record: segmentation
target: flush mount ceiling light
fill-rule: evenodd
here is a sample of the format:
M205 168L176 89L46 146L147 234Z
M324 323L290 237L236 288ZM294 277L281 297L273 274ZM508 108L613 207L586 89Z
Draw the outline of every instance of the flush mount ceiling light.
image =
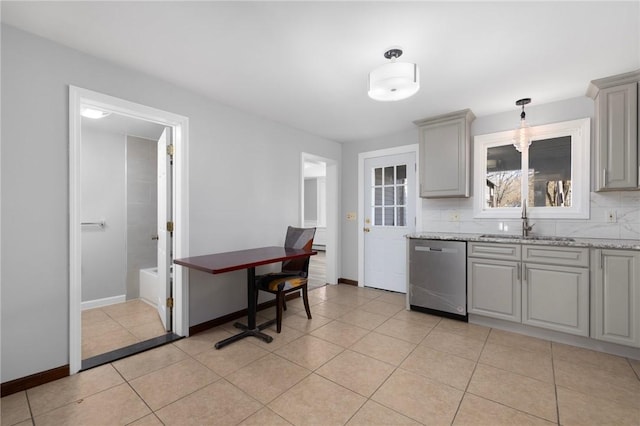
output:
M103 118L110 115L112 113L101 110L94 108L86 107L82 107L81 110L81 115L84 117L94 119L98 119Z
M531 98L524 98L516 101L516 105L523 107L520 116L520 125L516 132L513 144L518 151L522 152L527 149L531 145L531 140L529 126L525 120L526 115L525 112L524 107L531 102Z
M419 70L417 64L401 62L397 62L397 58L401 56L403 52L399 47L387 50L383 56L391 61L369 72L369 86L368 95L373 99L379 101L395 101L408 98L418 92L420 86L419 81Z

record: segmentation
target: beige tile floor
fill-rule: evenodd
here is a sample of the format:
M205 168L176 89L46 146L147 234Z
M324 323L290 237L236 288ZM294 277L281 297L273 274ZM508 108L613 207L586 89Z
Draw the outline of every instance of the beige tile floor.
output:
M308 284L308 288L311 289L324 286L326 283L326 251L317 250L317 255L311 256L310 259L309 269Z
M86 359L91 357L156 337L160 336L166 333L156 309L140 299L136 299L126 302L82 311L82 359Z
M342 285L319 288L310 292L313 320L307 320L299 300L289 303L281 335L269 330L275 340L269 345L251 337L216 351L212 344L236 331L230 324L100 367L2 398L2 425L291 425L466 425L626 425L640 425L640 362L602 353L404 310L402 295ZM272 309L260 313L262 319L274 316Z

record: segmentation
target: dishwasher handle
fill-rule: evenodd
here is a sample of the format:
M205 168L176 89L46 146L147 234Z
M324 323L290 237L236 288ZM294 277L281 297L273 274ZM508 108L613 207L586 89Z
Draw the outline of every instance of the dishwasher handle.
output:
M450 253L458 253L458 249L450 248L440 248L425 246L415 246L415 251L429 252Z

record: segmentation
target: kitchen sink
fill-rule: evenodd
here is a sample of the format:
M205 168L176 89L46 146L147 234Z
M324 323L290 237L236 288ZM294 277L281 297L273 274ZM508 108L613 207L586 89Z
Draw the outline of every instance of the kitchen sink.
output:
M551 241L572 242L576 240L568 237L544 236L539 236L535 235L523 237L524 236L509 234L484 234L479 236L482 238L509 239L520 240L534 240Z

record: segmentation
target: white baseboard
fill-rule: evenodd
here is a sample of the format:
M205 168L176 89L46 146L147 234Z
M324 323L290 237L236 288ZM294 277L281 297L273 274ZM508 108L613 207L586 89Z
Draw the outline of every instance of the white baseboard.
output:
M110 297L81 302L81 310L85 310L95 308L126 302L126 295L120 295L116 296Z

